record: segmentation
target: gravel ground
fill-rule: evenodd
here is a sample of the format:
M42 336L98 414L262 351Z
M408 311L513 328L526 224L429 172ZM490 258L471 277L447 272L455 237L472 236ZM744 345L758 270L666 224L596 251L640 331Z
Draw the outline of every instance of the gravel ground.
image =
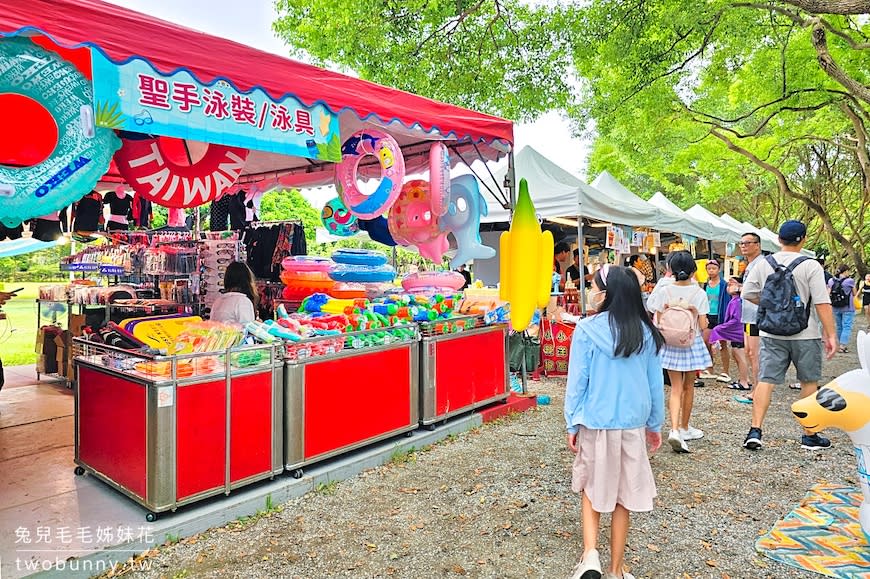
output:
M562 411L564 380L555 378L530 383L532 392L551 395L552 404L488 424L413 453L395 457L389 464L365 472L352 479L321 487L271 513L243 523L234 523L144 554L154 562L151 572L136 574L146 578L217 577L491 577L567 577L582 551L578 497L569 491L571 456L566 447ZM765 558L754 550L755 539L796 506L812 484L823 482L856 484L855 458L847 436L836 430L828 433L835 447L814 453L799 448L799 429L788 408L797 393L782 386L776 392L764 429L765 449L753 453L740 448L750 420L751 407L731 400L735 392L711 381L697 390L693 423L707 432L705 439L691 443L692 454L676 455L666 445L651 458L659 493L654 512L633 515L625 564L639 578L783 578L816 577ZM825 365L825 381L858 366L856 354L839 354ZM602 563L608 560L609 517L602 517Z

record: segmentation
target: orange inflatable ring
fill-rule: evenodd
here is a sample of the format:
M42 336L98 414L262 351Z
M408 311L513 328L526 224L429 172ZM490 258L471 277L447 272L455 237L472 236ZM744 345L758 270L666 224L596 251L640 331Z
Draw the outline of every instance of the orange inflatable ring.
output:
M171 208L196 207L217 199L236 183L244 167L249 151L242 148L210 144L204 156L196 164L185 166L171 162L163 150L158 137L122 132L121 136L122 146L114 155L114 160L120 174L135 192L160 205Z

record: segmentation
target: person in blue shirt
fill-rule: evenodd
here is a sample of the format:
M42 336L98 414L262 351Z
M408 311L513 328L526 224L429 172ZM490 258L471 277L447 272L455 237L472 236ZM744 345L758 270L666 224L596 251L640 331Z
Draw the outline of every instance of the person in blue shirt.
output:
M597 547L601 512L612 512L611 535L611 563L606 577L632 578L623 569L625 545L628 535L630 512L652 511L656 489L647 451L656 451L661 445L661 428L664 417L663 373L660 355L664 339L644 309L637 276L628 268L605 265L593 275L590 306L599 313L578 323L574 331L570 353L564 410L567 428L567 444L575 456L572 469L572 490L582 494L582 523L584 550L582 558L573 571L572 579L601 577L601 566Z

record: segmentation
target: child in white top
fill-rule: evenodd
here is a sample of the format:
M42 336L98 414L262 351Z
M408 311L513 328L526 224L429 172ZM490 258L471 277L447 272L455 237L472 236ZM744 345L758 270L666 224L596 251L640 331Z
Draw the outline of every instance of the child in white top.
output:
M647 302L647 309L654 314L661 314L667 306L677 302L687 304L697 315L697 334L691 346L684 348L665 344L663 349L662 366L668 371L671 385L671 390L668 404L671 424L668 442L675 452L684 453L690 452L686 441L703 438L704 432L689 425L694 399L694 381L697 370L704 370L713 363L703 340L702 331L706 328L709 305L706 295L694 280L693 276L698 267L688 251L676 251L669 256L667 266L674 276L674 282L666 285L658 285L650 295Z

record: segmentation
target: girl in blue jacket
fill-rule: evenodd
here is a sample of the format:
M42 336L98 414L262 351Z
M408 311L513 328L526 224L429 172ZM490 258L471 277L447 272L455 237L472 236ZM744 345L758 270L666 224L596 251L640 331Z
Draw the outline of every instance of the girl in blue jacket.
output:
M572 575L572 579L599 579L602 575L597 547L601 512L612 512L611 535L611 563L605 577L633 579L631 575L623 572L624 551L629 527L629 512L652 511L656 489L646 447L655 452L661 445L661 427L664 416L663 373L659 353L665 341L644 310L638 278L627 268L605 265L593 276L590 303L599 313L578 323L574 332L570 353L564 411L566 420L568 446L576 455L573 463L572 490L582 494L582 524L584 552Z

